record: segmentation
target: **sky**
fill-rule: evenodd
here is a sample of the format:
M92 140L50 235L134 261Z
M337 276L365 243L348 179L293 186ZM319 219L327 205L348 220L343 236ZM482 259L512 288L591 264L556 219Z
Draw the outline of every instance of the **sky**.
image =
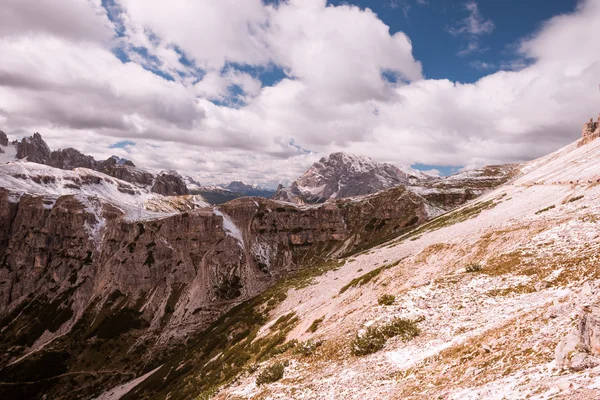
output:
M99 159L115 154L150 170L175 169L207 185L239 180L271 187L290 183L318 159L336 150L365 155L378 161L445 174L485 165L525 161L547 154L579 138L583 123L600 112L600 0L351 0L195 0L0 0L0 128L14 139L40 132L52 149L74 147Z

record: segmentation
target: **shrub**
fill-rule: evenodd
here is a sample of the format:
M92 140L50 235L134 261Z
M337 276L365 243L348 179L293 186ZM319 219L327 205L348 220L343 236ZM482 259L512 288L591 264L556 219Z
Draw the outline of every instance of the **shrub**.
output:
M537 215L544 212L548 211L555 208L555 205L550 205L552 206L549 206L545 208L541 209L534 213Z
M473 263L466 266L465 269L466 272L471 273L478 272L482 270L482 266L479 264Z
M385 346L387 339L398 336L404 341L409 341L420 334L420 330L417 325L422 319L413 320L396 317L393 320L381 326L369 326L362 335L357 334L355 338L351 343L351 351L354 356L361 356L371 354L380 350Z
M285 366L282 362L277 362L263 369L258 375L256 380L256 384L260 386L262 384L275 382L281 379L284 374Z
M413 320L396 317L386 324L381 327L380 329L384 336L388 338L399 336L403 341L408 341L412 339L420 334L420 330L417 325L418 320Z
M376 352L382 349L386 343L386 339L383 333L379 328L370 325L362 335L357 334L355 338L351 344L351 351L353 355L357 356L361 356L371 354Z
M569 202L574 202L583 198L585 196L581 195L579 196L577 196L572 198L567 201Z
M322 322L323 322L324 318L325 317L320 317L322 318L315 319L307 331L312 332L312 333L316 332Z
M300 342L294 351L297 355L298 354L305 356L308 356L313 354L317 348L321 346L323 342L321 340L315 341L309 340L304 342Z
M270 354L270 355L274 355L281 354L285 352L289 349L296 347L298 345L298 341L294 338L293 340L286 342L283 344L273 348Z
M393 304L395 300L395 295L385 294L378 298L378 304L388 306Z
M352 287L362 286L368 283L376 277L383 271L390 268L397 266L401 260L399 260L393 263L384 265L374 269L373 270L354 279L349 282L348 284L341 288L339 294L343 293L347 290Z

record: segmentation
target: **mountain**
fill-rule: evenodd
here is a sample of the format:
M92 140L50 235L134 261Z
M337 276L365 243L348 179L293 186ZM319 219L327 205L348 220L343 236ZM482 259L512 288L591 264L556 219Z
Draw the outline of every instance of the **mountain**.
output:
M404 171L390 164L379 163L367 157L354 155L341 152L331 154L315 163L297 180L288 188L279 187L273 198L280 200L298 203L319 203L331 199L365 195L401 185L405 186L430 179L431 177L412 169Z
M487 167L440 180L426 178L415 185L400 185L370 194L306 205L254 197L239 198L215 207L190 196L166 197L90 169L67 171L27 161L0 165L0 395L4 398L282 398L321 398L324 392L333 399L386 398L522 398L560 394L597 399L596 365L600 365L599 345L595 333L600 327L600 278L597 273L600 178L600 141L583 139L546 157L521 165Z
M5 133L0 130L0 164L18 160L24 160L65 170L72 170L76 168L85 168L95 170L131 183L141 188L146 188L152 192L164 195L184 195L188 194L186 186L179 174L174 171L163 171L156 175L146 170L137 167L130 161L113 156L103 161L98 161L89 155L85 155L76 149L70 148L51 151L39 133L35 133L33 136L24 138L20 141L9 142Z
M114 157L105 164L107 171L134 181L130 182L91 169L79 168L70 171L26 161L10 161L0 166L0 371L1 379L0 398L71 398L92 398L150 372L162 385L141 388L142 396L181 398L194 397L240 372L246 361L237 360L216 375L208 374L196 382L192 375L224 346L244 339L249 331L224 328L223 321L242 310L250 314L231 318L230 323L263 321L286 296L284 292L273 293L278 284L300 278L309 284L311 275L340 264L340 260L408 232L432 218L470 200L486 189L479 183L473 188L434 188L422 194L401 186L353 199L339 199L322 204L302 206L259 197L243 197L212 208L198 196L165 196L152 192L151 186L137 183L147 178L129 165L110 170L120 164ZM265 307L251 311L246 305L266 298ZM257 350L267 355L273 345L260 340ZM4 146L6 156L15 147Z
M263 188L257 185L247 185L240 181L234 181L227 185L208 186L204 186L190 177L185 177L184 180L190 194L197 194L201 195L210 203L215 205L224 203L234 199L246 196L270 198L275 192L275 191Z
M244 196L271 198L275 194L274 190L264 188L255 184L251 185L247 185L240 181L232 181L227 185L223 187L228 190L232 192L239 193Z

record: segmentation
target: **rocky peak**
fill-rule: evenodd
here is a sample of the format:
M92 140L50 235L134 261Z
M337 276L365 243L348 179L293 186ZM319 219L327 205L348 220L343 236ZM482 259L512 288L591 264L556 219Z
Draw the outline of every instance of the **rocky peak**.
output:
M376 162L369 157L350 154L342 152L337 152L322 158L311 166L303 175L288 188L279 190L275 195L275 199L298 202L321 202L334 198L342 198L369 194L400 185L407 185L414 184L422 180L428 180L427 176L411 169L403 170L390 164Z
M593 140L600 136L600 114L598 117L598 121L594 122L592 118L584 124L582 131L582 138L580 144L582 145L588 143Z
M152 192L168 196L175 195L186 195L189 193L186 185L182 177L175 171L163 171L155 177L154 183L151 190Z
M26 137L17 143L17 159L26 159L27 161L45 164L49 160L51 153L50 149L39 133L34 133L34 135L30 137Z
M66 149L61 149L56 151L52 151L50 157L47 162L47 165L66 170L71 170L75 168L80 168L97 169L97 161L92 156L86 155L73 148L68 148Z

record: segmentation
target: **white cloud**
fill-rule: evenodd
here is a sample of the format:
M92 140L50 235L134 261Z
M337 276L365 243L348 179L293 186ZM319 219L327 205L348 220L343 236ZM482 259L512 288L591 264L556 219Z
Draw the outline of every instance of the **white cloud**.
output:
M460 21L454 26L447 28L448 32L455 36L465 37L467 40L467 45L457 53L460 57L474 52L481 51L480 46L480 37L486 34L492 33L495 29L495 25L491 19L483 17L480 12L478 4L473 0L470 0L463 4L465 9L469 15Z
M292 0L267 7L259 1L213 1L153 3L149 1L123 0L123 13L118 23L122 38L116 38L111 23L96 1L79 1L77 6L63 10L72 1L42 2L42 9L60 19L60 11L68 12L68 17L86 23L63 28L60 23L34 24L38 17L12 2L8 8L15 21L0 28L0 128L15 137L39 130L53 148L73 146L101 158L113 154L131 158L136 164L155 169L174 168L210 184L236 179L270 184L293 179L325 153L342 150L363 154L398 165L412 164L469 166L526 160L546 153L577 138L581 123L598 112L598 83L600 55L595 49L595 32L600 22L600 4L590 0L583 2L574 14L556 17L520 45L517 60L530 59L531 63L493 73L472 84L423 79L419 62L413 58L411 41L402 33L390 34L389 29L373 12L350 6L326 6L324 0ZM227 66L228 61L247 66L275 65L285 70L288 77L267 88L250 72ZM210 101L228 102L233 85L243 89L236 107L218 106ZM112 45L128 51L132 61L124 64L111 52ZM126 138L137 143L125 149L108 149L109 145ZM142 68L156 69L175 77L172 83ZM381 77L383 70L399 76L399 83L390 83ZM136 56L135 47L147 49L152 58ZM471 30L485 34L485 19ZM180 61L182 50L196 65ZM290 143L315 151L308 155Z

